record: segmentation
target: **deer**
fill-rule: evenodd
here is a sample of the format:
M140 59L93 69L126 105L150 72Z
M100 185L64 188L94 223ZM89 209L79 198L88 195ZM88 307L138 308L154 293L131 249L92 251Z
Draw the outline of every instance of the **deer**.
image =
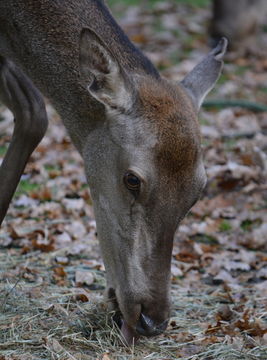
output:
M216 47L179 83L164 79L149 60L129 39L114 19L104 0L10 0L0 2L0 100L12 111L15 121L12 139L0 168L0 224L2 222L28 159L45 134L48 123L43 95L49 100L59 114L74 145L82 157L93 203L101 251L106 271L106 296L108 309L119 314L121 330L127 344L131 344L140 336L155 336L165 331L169 320L171 306L170 291L170 269L174 235L180 222L200 196L207 181L202 158L200 129L197 115L204 98L213 87L221 73L228 40L222 38Z
M257 43L257 36L261 26L266 23L267 13L267 2L264 0L236 0L234 3L230 0L212 0L212 17L209 28L210 38L211 36L210 42L215 43L223 36L227 37L229 43L228 46L228 50L239 50L244 51L258 47L261 47Z

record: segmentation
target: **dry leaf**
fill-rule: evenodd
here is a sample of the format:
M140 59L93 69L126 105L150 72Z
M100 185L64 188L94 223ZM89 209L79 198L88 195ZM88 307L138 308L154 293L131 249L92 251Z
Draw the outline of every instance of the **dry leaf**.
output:
M89 271L86 271L76 270L75 275L75 281L78 286L84 285L88 285L88 286L92 285L95 279L93 273Z

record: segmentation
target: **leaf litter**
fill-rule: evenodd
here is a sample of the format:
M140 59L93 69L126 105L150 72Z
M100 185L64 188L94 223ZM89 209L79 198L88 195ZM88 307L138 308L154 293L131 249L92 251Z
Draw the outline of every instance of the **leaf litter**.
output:
M226 62L224 72L219 84L209 97L213 105L202 109L200 115L203 151L208 178L208 183L203 195L184 220L175 238L172 265L172 314L167 331L158 337L147 339L143 338L131 348L125 348L119 330L112 320L113 313L108 313L104 299L105 271L99 248L90 194L84 175L82 160L73 147L55 111L47 104L50 121L48 134L31 157L0 233L0 360L27 359L89 359L110 360L115 359L202 360L267 359L267 190L267 111L255 112L250 103L266 104L267 75L266 70L266 55L251 55L247 59L233 53L230 60ZM156 2L152 7L145 1L142 6L130 5L114 0L111 4L114 14L121 14L120 22L130 37L162 71L163 75L174 80L181 80L208 50L206 29L210 15L208 6L196 7L191 3L170 1ZM4 154L12 133L11 114L1 107L0 136L0 155ZM243 105L221 107L218 100Z

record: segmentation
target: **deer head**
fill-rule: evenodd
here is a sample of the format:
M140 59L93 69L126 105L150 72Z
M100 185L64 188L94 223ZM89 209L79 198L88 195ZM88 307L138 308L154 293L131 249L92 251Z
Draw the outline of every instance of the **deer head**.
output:
M120 311L128 330L149 336L162 332L166 327L170 309L169 289L170 283L170 266L174 235L181 220L200 196L206 182L206 178L201 154L200 135L197 113L206 94L211 90L219 76L223 65L222 59L228 42L223 38L216 48L179 83L168 81L158 75L127 68L119 61L115 51L90 29L84 29L81 34L80 49L80 65L82 76L88 80L88 93L105 108L105 117L89 135L83 150L87 177L93 200L98 232L107 275L107 294L111 307Z

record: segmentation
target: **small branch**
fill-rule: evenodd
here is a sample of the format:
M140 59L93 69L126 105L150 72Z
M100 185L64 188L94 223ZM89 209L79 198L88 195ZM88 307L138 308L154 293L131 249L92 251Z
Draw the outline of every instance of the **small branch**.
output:
M267 105L262 104L260 103L252 102L244 100L223 100L217 99L219 100L213 99L215 100L207 100L201 105L205 108L218 108L235 107L239 107L247 109L256 112L263 112L267 111Z

